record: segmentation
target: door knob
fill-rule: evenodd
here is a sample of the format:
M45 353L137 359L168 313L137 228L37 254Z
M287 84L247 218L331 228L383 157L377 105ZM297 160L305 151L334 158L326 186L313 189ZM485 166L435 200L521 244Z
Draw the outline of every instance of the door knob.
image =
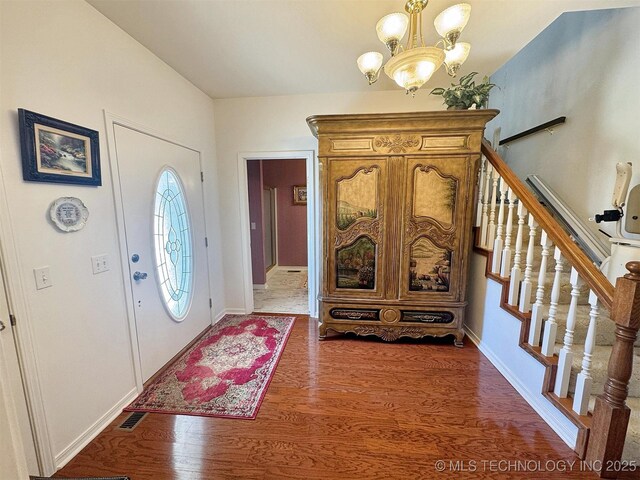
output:
M146 279L148 275L146 272L141 272L137 271L133 274L133 278L135 281L144 280Z

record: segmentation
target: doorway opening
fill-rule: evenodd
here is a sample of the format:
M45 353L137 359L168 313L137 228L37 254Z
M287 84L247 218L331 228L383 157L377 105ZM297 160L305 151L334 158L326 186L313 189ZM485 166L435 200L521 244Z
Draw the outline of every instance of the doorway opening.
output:
M245 313L258 312L307 314L317 318L317 267L319 263L317 214L317 203L314 198L317 182L313 151L245 153L238 155L239 188L241 197L241 210L245 307Z
M306 182L307 180L306 161L303 157L299 159L257 159L247 160L247 183L249 210L249 221L251 244L251 260L254 312L309 314Z

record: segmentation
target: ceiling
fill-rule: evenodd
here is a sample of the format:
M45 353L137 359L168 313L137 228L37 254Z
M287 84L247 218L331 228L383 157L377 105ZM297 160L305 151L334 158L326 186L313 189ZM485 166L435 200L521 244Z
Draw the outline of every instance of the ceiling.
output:
M394 11L403 11L404 0L87 0L94 7L212 98L223 98L399 89L384 73L375 85L370 88L356 65L356 58L365 51L376 50L388 56L386 49L378 40L375 31L376 22L383 16ZM461 69L461 74L475 71L490 75L523 47L564 11L640 5L640 0L466 0L472 7L471 18L461 37L472 44L470 57ZM435 44L437 35L433 26L433 18L443 9L458 2L454 0L431 0L423 15L423 32L427 43ZM441 68L428 83L433 86L447 86L451 80Z

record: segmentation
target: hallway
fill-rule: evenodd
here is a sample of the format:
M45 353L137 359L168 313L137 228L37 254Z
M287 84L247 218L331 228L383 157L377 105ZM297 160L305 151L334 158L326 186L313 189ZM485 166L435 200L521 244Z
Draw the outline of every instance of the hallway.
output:
M267 283L268 289L262 289L254 288L254 312L278 313L309 314L308 283L307 270L286 270L287 267L283 267L272 274Z
M149 414L131 433L114 429L127 415L121 415L58 474L64 476L128 474L133 480L246 478L250 479L335 479L542 478L597 478L594 474L583 472L576 456L527 404L471 342L465 341L464 349L453 348L450 339L418 343L386 343L374 340L335 337L318 342L316 322L300 315L255 421Z

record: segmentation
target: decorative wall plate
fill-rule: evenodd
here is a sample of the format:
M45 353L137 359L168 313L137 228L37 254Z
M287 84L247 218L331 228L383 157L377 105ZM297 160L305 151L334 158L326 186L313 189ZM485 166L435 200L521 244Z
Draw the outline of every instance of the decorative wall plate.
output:
M77 231L83 228L88 220L89 213L86 207L80 199L73 197L61 197L54 201L50 208L50 218L60 231L68 232Z

